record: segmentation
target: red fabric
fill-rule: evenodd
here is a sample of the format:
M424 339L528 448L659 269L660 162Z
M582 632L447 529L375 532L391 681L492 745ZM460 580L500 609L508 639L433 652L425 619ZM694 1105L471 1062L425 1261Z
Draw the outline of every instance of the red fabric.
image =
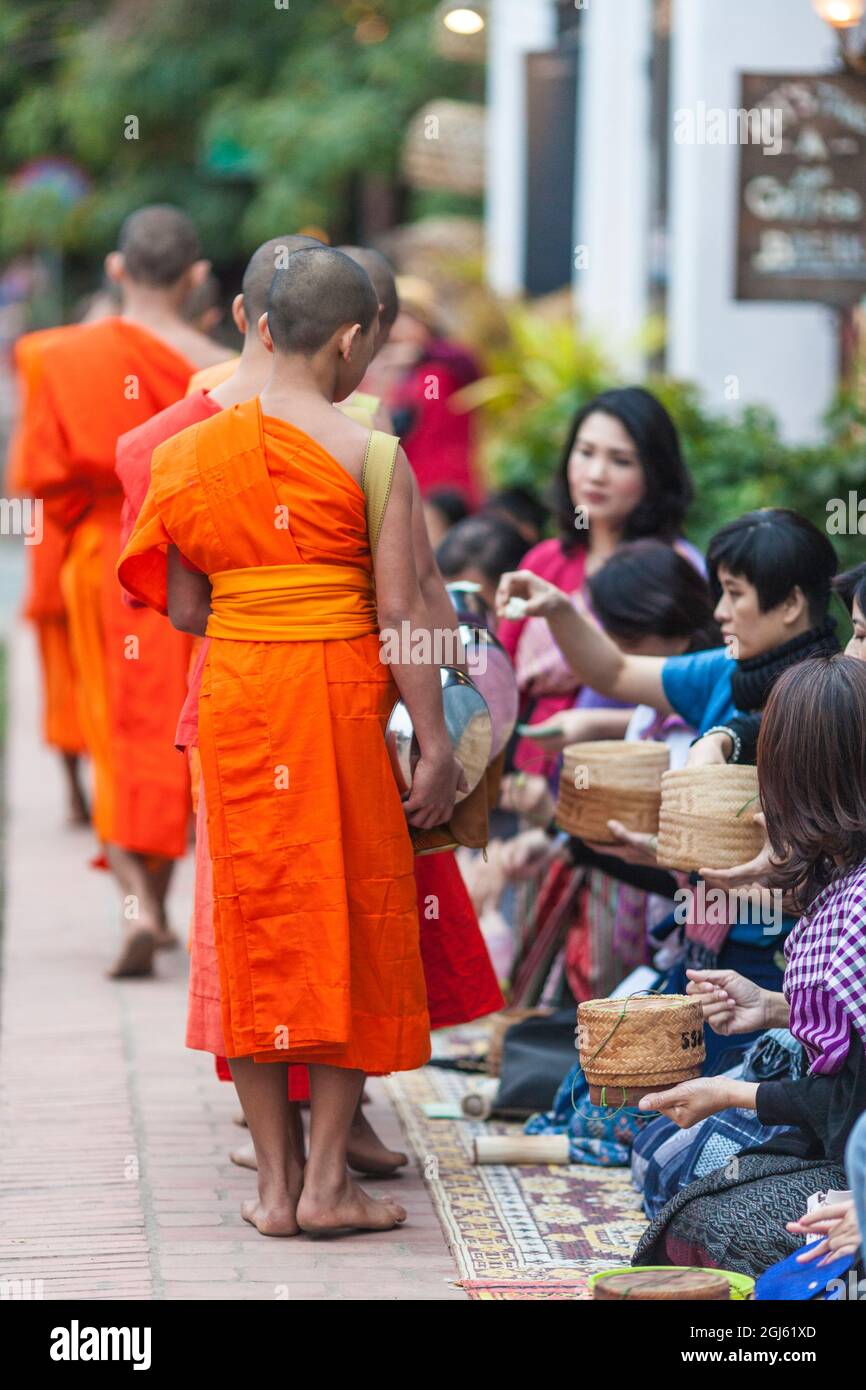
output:
M477 368L470 355L447 344L431 344L430 352L400 382L389 404L394 415L399 420L400 413L409 412L412 422L402 435L403 446L417 479L422 497L437 489L457 490L473 508L482 501L482 491L474 474L474 459L476 451L475 425L472 413L456 409L451 401L454 394L478 376Z
M220 408L204 391L196 391L166 408L144 423L122 435L117 442L115 471L123 489L124 498L121 519L120 550L125 550L150 485L152 453L157 446L186 428L219 412Z
M444 852L415 858L415 874L420 931L421 952L424 969L431 1030L464 1023L502 1009L504 1002L474 908L453 852Z

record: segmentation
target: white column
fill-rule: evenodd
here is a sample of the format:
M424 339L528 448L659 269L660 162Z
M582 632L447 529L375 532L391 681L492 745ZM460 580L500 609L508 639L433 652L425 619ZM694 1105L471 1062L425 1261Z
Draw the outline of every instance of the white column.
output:
M486 191L487 282L497 293L508 296L520 293L523 289L525 250L526 164L526 127L524 53L549 49L556 42L556 18L553 0L491 0L488 25L488 97Z
M649 63L652 37L650 0L590 0L581 19L580 75L579 80L575 290L582 325L597 337L621 372L639 375L643 364L639 340L648 313L650 134L651 96Z
M675 144L671 133L670 276L668 303L668 367L672 374L697 382L712 409L740 409L745 402L765 404L775 413L788 439L813 438L836 383L836 321L834 313L818 304L735 301L738 146ZM708 0L674 0L671 88L671 122L678 110L740 107L739 73L830 71L835 65L835 43L830 29L817 18L809 0Z

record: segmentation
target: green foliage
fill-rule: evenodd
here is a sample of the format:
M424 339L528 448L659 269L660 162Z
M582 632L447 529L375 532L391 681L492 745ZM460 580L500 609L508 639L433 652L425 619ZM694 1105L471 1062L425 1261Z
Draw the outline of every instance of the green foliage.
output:
M313 222L339 234L347 221L354 178L365 173L396 174L403 137L410 117L432 97L466 96L478 81L477 69L438 57L432 39L436 0L290 0L284 8L269 0L85 0L58 5L51 0L0 0L0 36L8 56L0 72L0 173L9 174L26 161L45 154L65 156L80 164L92 181L92 192L73 209L28 191L6 190L0 219L0 253L29 247L58 246L96 260L111 247L121 217L145 200L168 200L186 207L201 225L208 254L225 261L244 255L260 239ZM375 20L388 27L384 42L360 42L358 26ZM138 139L125 137L127 117L139 119Z
M824 527L830 515L832 498L847 501L849 490L862 490L866 469L866 409L849 396L840 396L826 418L823 436L817 444L797 445L784 441L770 411L749 405L737 413L722 415L707 410L694 386L664 377L653 377L643 383L665 403L680 432L684 453L695 482L695 500L688 519L689 536L702 547L721 523L751 509L769 506L790 506ZM553 318L538 307L518 305L507 313L508 339L487 354L491 374L462 393L462 403L481 407L486 472L497 485L530 485L543 492L557 468L568 427L577 409L601 390L622 384L596 344L582 336L566 313ZM836 534L829 533L844 566L863 559L863 537L858 534Z

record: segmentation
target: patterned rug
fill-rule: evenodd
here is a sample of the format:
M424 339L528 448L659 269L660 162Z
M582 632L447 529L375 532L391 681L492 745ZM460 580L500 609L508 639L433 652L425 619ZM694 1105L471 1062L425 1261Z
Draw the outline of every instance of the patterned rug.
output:
M473 1164L471 1142L477 1135L519 1133L523 1127L511 1123L429 1119L423 1108L428 1103L458 1103L471 1081L460 1074L428 1068L387 1078L387 1089L418 1160L460 1272L460 1283L472 1300L588 1299L588 1276L600 1270L627 1263L646 1224L628 1170L584 1165L523 1167Z

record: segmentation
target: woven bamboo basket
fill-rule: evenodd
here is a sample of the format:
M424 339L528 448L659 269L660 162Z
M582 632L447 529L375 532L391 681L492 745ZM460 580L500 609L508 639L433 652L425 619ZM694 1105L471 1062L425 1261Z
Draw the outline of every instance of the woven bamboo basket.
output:
M698 1268L674 1267L670 1268L637 1267L630 1269L602 1273L592 1283L593 1300L615 1301L729 1301L732 1295L729 1279L724 1273Z
M712 765L665 772L663 778L657 854L659 865L692 872L702 867L729 868L752 860L762 848L763 836L753 817L759 809L757 770L752 766Z
M635 1105L646 1094L671 1088L700 1075L705 1059L702 1009L700 1003L684 995L633 996L587 1001L578 1006L578 1043L581 1067L589 1087L589 1096L593 1104L616 1107Z
M612 817L621 821L628 830L653 834L658 828L662 776L669 764L669 751L666 745L654 742L599 740L571 745L564 750L556 814L556 820L562 829L585 840L602 843L613 843L607 823Z

